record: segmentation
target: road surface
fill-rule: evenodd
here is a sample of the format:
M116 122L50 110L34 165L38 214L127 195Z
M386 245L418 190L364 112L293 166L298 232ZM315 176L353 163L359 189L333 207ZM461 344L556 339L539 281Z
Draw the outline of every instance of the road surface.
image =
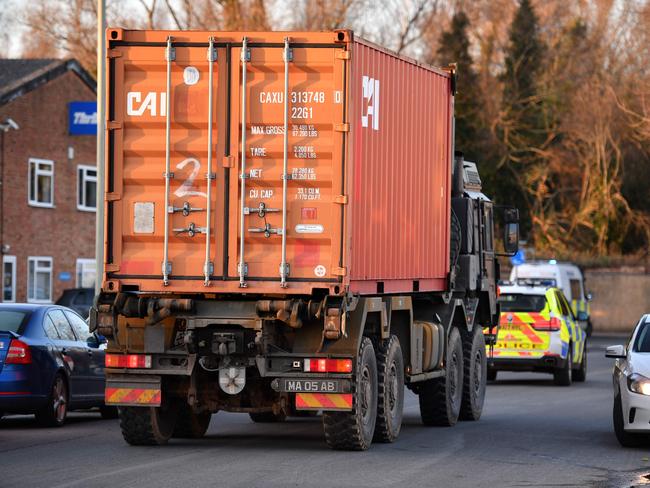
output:
M100 420L98 413L72 413L67 425L60 429L40 429L29 416L8 417L0 421L0 487L30 486L67 487L243 487L417 487L624 487L650 485L650 449L624 449L619 446L613 434L611 422L611 360L603 358L605 345L624 342L621 338L598 337L591 341L589 348L589 368L587 382L566 388L553 386L551 375L500 373L497 381L488 386L485 410L480 422L463 422L452 428L425 428L420 423L417 397L408 391L405 406L405 418L401 436L395 444L374 444L368 452L333 452L326 447L319 418L292 419L282 424L253 424L245 414L219 413L213 417L206 438L199 440L174 440L164 447L130 447L123 442L117 420Z

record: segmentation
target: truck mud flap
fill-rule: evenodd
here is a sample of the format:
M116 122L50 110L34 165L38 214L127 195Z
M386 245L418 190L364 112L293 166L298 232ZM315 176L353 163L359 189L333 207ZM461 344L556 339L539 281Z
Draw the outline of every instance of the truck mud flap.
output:
M311 393L297 393L295 406L296 410L314 410L337 411L348 411L352 409L353 398L351 393L345 394L333 394Z
M131 406L149 406L156 407L161 405L161 376L156 376L134 377L129 375L121 377L107 378L105 390L105 403L108 405Z

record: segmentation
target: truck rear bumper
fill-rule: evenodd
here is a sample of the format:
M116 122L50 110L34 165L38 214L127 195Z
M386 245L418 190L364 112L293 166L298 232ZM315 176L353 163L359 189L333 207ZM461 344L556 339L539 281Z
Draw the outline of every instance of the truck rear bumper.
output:
M154 375L112 375L106 378L105 397L105 403L108 405L131 406L149 406L156 407L161 405L162 394L161 389L161 377Z

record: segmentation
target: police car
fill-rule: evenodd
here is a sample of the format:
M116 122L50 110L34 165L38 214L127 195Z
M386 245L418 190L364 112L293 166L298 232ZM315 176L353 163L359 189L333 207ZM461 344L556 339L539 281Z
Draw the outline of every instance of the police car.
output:
M585 382L587 372L586 333L578 324L564 295L560 289L538 280L525 285L502 285L499 300L501 310L499 327L494 347L487 346L488 364L488 380L495 380L498 371L527 371L553 373L555 385L568 386L572 381Z
M543 281L549 285L559 288L567 299L579 324L590 337L593 327L591 321L589 303L592 299L592 295L585 288L585 279L579 267L571 263L559 262L553 259L548 261L535 261L519 264L511 268L510 281L515 284L525 284L532 280Z

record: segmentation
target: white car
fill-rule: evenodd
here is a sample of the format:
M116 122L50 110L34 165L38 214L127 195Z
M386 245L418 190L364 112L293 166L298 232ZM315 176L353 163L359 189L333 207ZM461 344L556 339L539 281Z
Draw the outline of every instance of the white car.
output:
M614 401L613 410L613 423L616 436L621 445L628 447L636 447L650 442L650 314L645 314L640 320L635 328L627 346L617 345L608 347L606 351L606 357L616 359L613 372Z

